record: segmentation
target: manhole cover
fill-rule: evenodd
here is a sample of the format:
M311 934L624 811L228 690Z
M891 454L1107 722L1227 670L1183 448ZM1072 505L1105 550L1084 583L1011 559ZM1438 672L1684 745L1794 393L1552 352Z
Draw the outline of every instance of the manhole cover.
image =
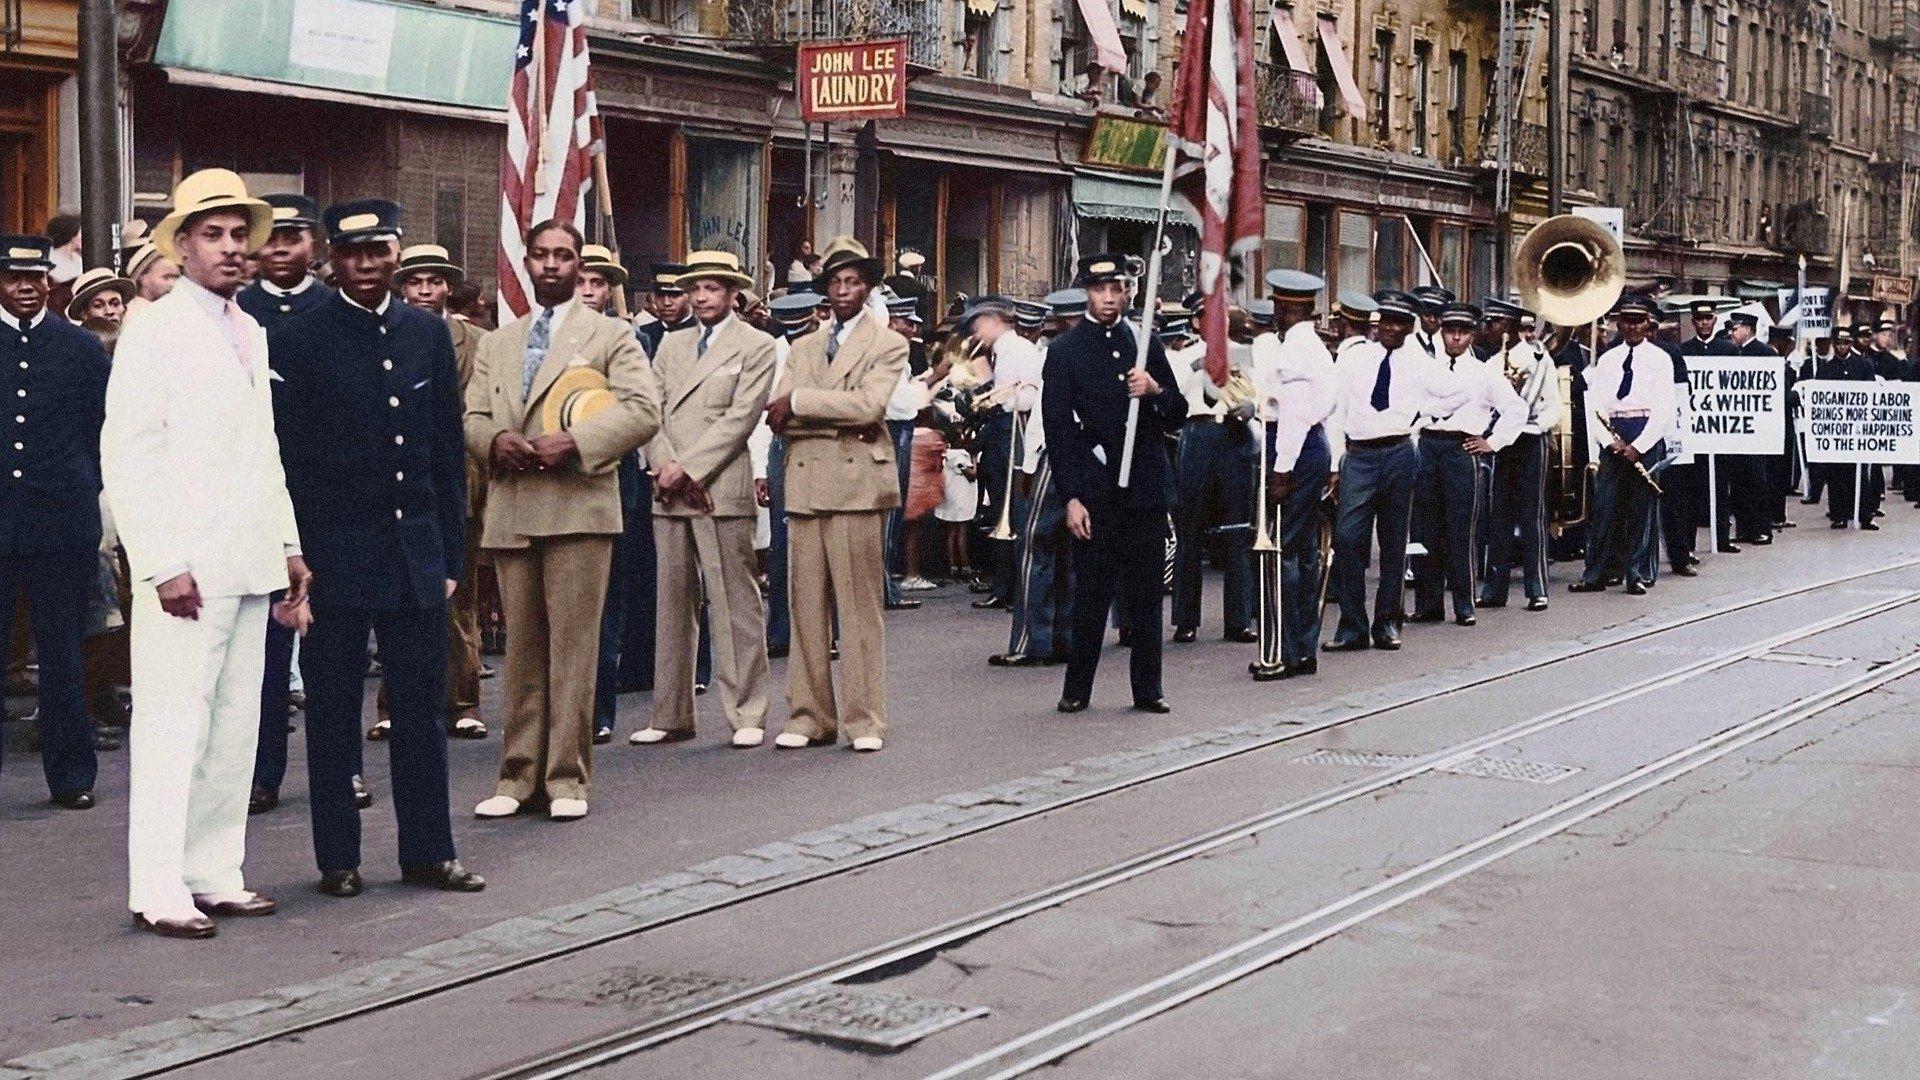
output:
M1293 763L1302 764L1357 767L1364 768L1388 768L1405 765L1419 759L1411 755L1356 750L1327 748L1317 750L1295 759Z
M1832 668L1841 667L1852 661L1850 658L1832 657L1810 654L1786 652L1767 652L1759 655L1756 659L1781 663L1809 666Z
M835 985L818 985L797 990L738 1012L731 1019L798 1034L889 1050L901 1048L929 1035L988 1013L986 1008L913 997L872 989L856 989Z
M649 972L634 966L619 966L598 974L540 989L520 999L588 1006L615 1005L647 1015L666 1015L719 998L747 987L746 980L700 972Z
M1436 767L1434 771L1482 778L1542 784L1555 782L1580 771L1578 767L1533 762L1510 758L1474 756ZM1372 751L1327 748L1293 759L1298 764L1342 766L1381 769L1401 767L1420 760L1418 756Z

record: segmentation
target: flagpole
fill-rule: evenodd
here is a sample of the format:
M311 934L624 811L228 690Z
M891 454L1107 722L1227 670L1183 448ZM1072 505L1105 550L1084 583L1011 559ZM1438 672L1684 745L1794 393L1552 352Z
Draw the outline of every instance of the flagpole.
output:
M1167 219L1177 154L1172 138L1172 131L1168 128L1158 203L1158 212L1153 244L1148 260L1147 277L1141 300L1142 315L1138 329L1134 370L1141 371L1146 367L1151 339L1149 335L1152 326L1160 281ZM1137 437L1140 397L1130 396L1118 485L1122 489L1128 488Z

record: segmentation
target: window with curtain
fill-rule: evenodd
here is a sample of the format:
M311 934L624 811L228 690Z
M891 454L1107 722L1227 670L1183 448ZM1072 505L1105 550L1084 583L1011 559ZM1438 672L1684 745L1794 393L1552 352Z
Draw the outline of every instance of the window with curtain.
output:
M1329 206L1322 204L1309 204L1306 210L1306 270L1324 279L1329 277L1329 268L1331 264L1332 228L1333 211Z
M1285 269L1303 269L1305 210L1297 204L1283 203L1268 203L1265 208L1265 225L1263 245L1264 270Z
M1465 230L1459 226L1449 225L1441 227L1436 254L1437 267L1444 278L1442 284L1457 291L1466 280L1465 268ZM1475 302L1485 293L1472 293Z
M1350 211L1341 211L1338 215L1338 247L1337 280L1339 290L1366 294L1373 291L1373 263L1372 256L1373 222L1369 215Z
M1458 49L1449 53L1448 67L1447 106L1448 144L1445 155L1450 159L1464 159L1466 154L1467 78L1468 67L1466 53Z
M1391 30L1377 29L1372 68L1372 89L1373 99L1370 119L1376 141L1385 144L1391 138L1392 104L1392 64L1396 37Z
M1413 45L1413 63L1411 72L1412 122L1411 149L1413 153L1424 155L1429 152L1430 122L1430 88L1433 47L1430 41L1416 40Z
M1387 214L1375 219L1375 253L1376 285L1378 289L1405 289L1411 284L1407 270L1407 235L1404 223L1398 214Z

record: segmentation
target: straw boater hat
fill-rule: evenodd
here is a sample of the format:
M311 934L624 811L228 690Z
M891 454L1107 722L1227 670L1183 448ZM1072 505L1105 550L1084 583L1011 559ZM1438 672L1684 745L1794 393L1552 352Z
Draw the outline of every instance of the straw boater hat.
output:
M542 431L548 435L570 430L613 405L615 400L605 375L592 366L569 367L553 383L543 397L540 415Z
M152 230L152 243L157 251L170 259L179 260L175 240L178 231L188 218L200 213L222 209L242 210L250 220L249 252L257 250L270 238L273 227L272 208L264 201L250 196L240 176L230 170L214 168L201 170L187 176L174 190L174 207Z
M629 273L616 259L608 247L597 244L587 244L581 250L581 270L596 272L602 275L617 286L624 286L629 280Z
M396 288L414 273L427 272L439 274L450 284L460 284L464 279L464 271L451 261L450 254L444 246L436 244L415 244L402 249L400 262L393 279Z
M83 272L73 281L73 295L66 309L67 319L76 323L82 321L88 304L95 296L104 291L118 292L124 303L131 301L136 291L134 283L127 278L117 276L110 267L101 267Z
M716 279L743 289L751 288L754 279L742 270L739 257L730 251L722 250L701 250L688 254L686 269L678 275L677 283L683 290L699 279Z

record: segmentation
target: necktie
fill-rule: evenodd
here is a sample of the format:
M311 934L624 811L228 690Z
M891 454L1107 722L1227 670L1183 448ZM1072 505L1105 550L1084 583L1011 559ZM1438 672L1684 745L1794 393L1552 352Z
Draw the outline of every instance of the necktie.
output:
M1629 346L1628 352L1623 363L1623 368L1621 380L1619 384L1616 396L1617 400L1624 400L1630 393L1633 381L1633 371L1632 366L1634 351L1634 346Z
M239 306L229 298L223 310L225 331L240 363L250 381L253 375L254 367L247 335L242 329L238 318Z
M830 364L836 357L840 342L843 325L839 320L835 319L830 326L830 332L826 344L826 355Z
M1381 360L1371 394L1370 403L1375 412L1384 412L1388 410L1390 402L1390 386L1391 374L1390 361L1393 350L1388 350Z
M523 361L523 400L530 392L531 386L549 348L552 312L550 308L543 308L531 327L528 336Z
M697 357L703 357L708 347L713 331L712 326L702 326L701 335L697 344Z

